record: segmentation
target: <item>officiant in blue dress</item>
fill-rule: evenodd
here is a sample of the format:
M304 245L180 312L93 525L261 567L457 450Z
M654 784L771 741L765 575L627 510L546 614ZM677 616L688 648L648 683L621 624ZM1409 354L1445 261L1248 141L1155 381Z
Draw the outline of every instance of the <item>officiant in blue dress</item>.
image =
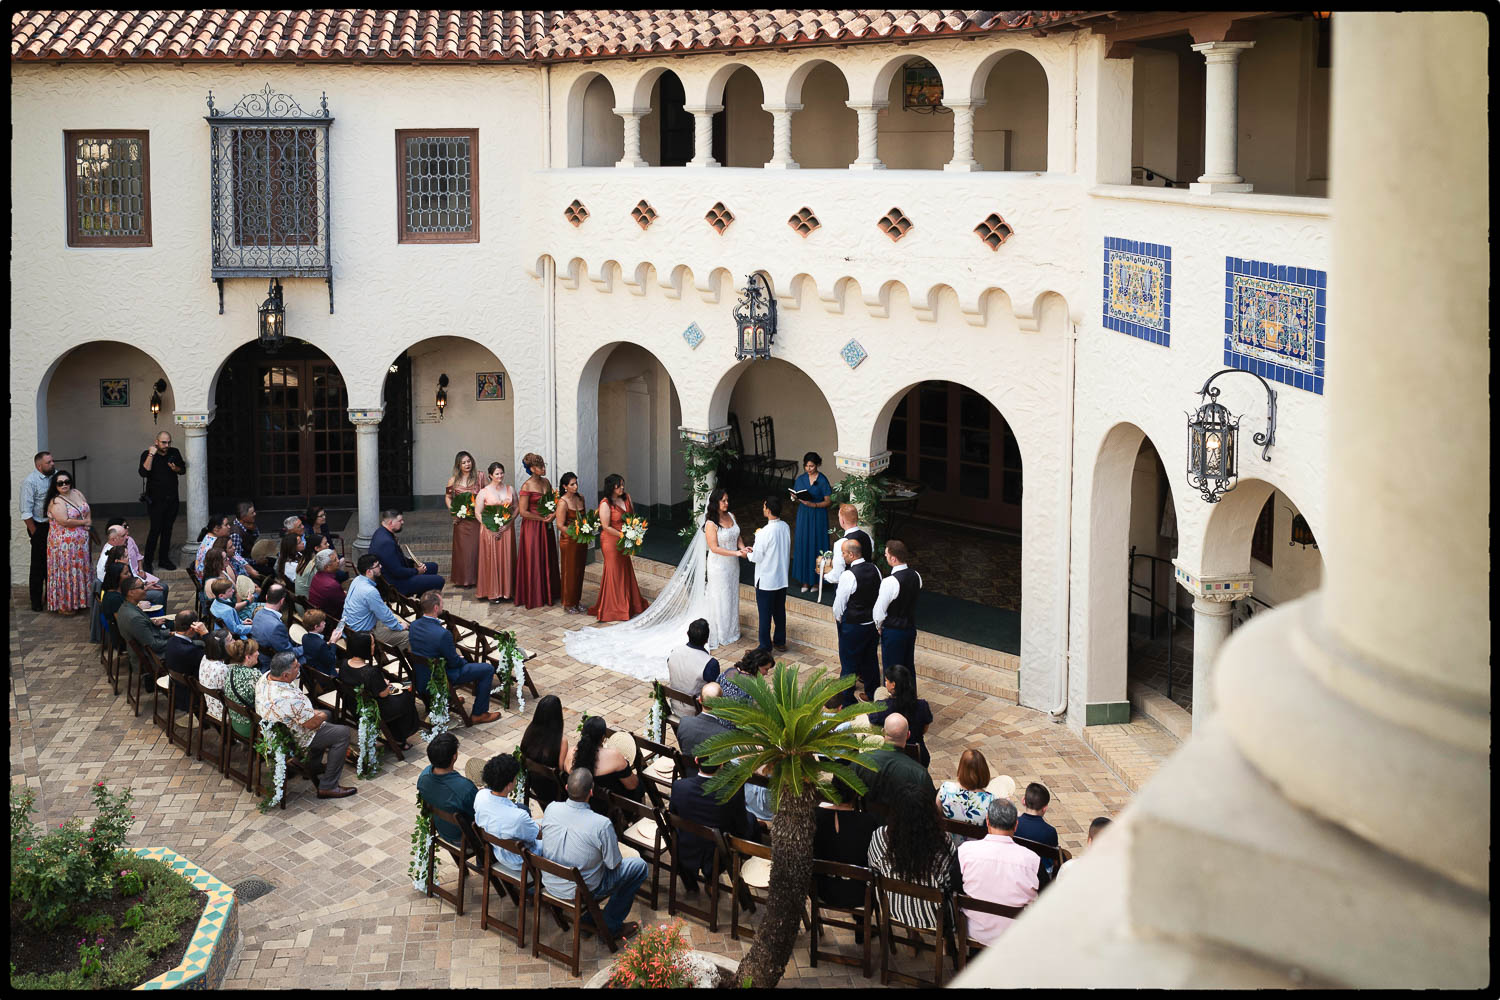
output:
M819 471L822 459L816 452L808 452L803 459L804 472L796 477L793 488L808 495L798 497L799 504L795 524L791 576L801 584L801 592L807 593L818 580L817 560L820 553L827 551L829 534L827 509L830 505L831 485L827 477Z

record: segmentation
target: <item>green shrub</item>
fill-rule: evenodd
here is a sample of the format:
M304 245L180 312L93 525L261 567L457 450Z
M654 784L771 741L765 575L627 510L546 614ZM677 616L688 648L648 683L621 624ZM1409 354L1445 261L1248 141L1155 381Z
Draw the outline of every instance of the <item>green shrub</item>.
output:
M114 921L106 914L95 914L90 916L80 918L74 921L75 925L81 930L86 937L97 937L108 933L114 929Z
M31 819L36 797L32 789L12 787L10 793L11 821L11 900L28 904L23 919L48 929L60 925L80 902L106 895L114 888L115 856L123 846L130 818L129 807L131 796L128 789L114 796L101 781L93 790L93 801L98 812L94 823L86 830L76 817L39 837Z

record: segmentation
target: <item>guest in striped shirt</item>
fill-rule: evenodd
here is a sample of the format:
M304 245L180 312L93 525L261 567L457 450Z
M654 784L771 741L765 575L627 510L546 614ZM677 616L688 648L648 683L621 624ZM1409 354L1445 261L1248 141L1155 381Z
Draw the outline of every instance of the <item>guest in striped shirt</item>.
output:
M886 824L875 831L870 841L869 866L879 875L896 878L937 889L949 897L963 891L963 881L954 846L939 826L931 795L907 785L897 785L894 790ZM888 897L892 916L908 926L935 929L938 904L894 891Z

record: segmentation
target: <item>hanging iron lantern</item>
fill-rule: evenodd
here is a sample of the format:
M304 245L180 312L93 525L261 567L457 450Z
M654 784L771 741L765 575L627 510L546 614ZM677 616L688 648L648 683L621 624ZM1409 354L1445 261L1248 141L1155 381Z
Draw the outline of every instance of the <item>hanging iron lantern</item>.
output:
M153 419L155 425L162 406L162 398L161 393L167 389L167 384L165 380L159 378L154 385L154 390L149 403L150 409Z
M281 287L278 279L272 277L267 298L258 309L258 338L261 345L268 352L275 352L285 340L285 311Z
M736 323L737 333L736 359L770 359L771 347L776 331L776 306L769 287L763 275L756 273L747 277L747 284L740 292L740 298L732 313Z
M1301 544L1304 549L1309 545L1316 549L1319 547L1307 521L1301 514L1296 514L1293 518L1291 524L1291 535L1288 546Z
M1221 390L1212 386L1213 380L1224 374L1244 371L1240 369L1224 369L1209 377L1200 390L1200 405L1195 413L1189 415L1188 438L1187 480L1192 487L1200 492L1206 503L1217 503L1224 493L1232 491L1237 483L1237 433L1240 419L1216 400ZM1252 372L1242 372L1258 378L1268 393L1267 431L1253 435L1254 444L1263 446L1262 458L1269 462L1269 449L1274 443L1276 420L1276 393L1262 377Z
M450 381L448 376L445 374L440 374L435 399L435 405L438 411L439 419L441 419L447 404L447 393L446 389Z

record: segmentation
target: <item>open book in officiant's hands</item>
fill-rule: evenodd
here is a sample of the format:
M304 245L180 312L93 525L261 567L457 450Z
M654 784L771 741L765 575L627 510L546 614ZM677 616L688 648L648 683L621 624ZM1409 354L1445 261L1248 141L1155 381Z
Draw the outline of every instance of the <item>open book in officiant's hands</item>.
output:
M807 490L798 490L794 488L788 488L788 492L793 501L812 501L812 494Z

